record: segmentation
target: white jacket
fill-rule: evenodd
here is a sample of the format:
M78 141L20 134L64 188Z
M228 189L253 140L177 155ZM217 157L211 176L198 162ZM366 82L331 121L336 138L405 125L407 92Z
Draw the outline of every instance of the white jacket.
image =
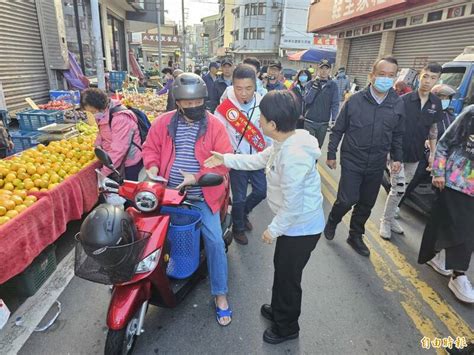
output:
M224 154L224 163L227 167L239 170L257 170L265 168L267 183L267 197L270 208L276 215L267 229L274 238L284 235L291 236L298 236L318 234L324 230L324 212L323 212L320 175L316 167L316 160L320 157L321 153L317 139L304 130L296 130L295 134L282 143L273 141L273 145L257 155L244 155Z
M245 138L241 139L242 135L234 129L230 123L216 110L214 115L224 124L229 135L230 140L233 147L234 151L239 154L256 154L257 152L248 142ZM260 112L259 105L262 98L257 92L255 95L255 107L250 110L250 112L254 111L251 118L251 123L261 132L263 137L263 132L260 123ZM242 108L237 99L234 92L234 88L231 86L226 89L225 94L237 108L243 112ZM267 146L271 145L271 139L264 136L265 141ZM241 141L240 146L239 143L240 139ZM243 113L247 116L246 112Z

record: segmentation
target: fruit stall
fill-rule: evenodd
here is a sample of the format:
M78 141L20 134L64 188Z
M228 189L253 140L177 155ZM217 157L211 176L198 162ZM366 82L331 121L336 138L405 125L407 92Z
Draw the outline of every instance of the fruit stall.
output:
M36 109L16 113L20 129L10 133L15 146L14 155L0 161L0 284L23 272L32 262L39 255L61 235L66 231L68 222L79 219L96 204L98 196L95 169L100 166L94 155L93 149L97 128L85 122L95 123L83 112L74 110L73 105L60 101L53 101ZM64 124L66 112L72 112L78 123Z

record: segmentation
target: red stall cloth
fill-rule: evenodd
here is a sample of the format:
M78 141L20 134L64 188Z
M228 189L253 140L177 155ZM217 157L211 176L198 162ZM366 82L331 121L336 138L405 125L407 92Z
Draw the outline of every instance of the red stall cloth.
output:
M39 197L38 201L17 217L0 227L0 285L25 270L40 253L66 231L67 223L71 221L81 219L83 214L91 210L98 200L97 182L95 169L100 167L100 163L94 162L77 173L64 181L55 188L49 191L35 194Z

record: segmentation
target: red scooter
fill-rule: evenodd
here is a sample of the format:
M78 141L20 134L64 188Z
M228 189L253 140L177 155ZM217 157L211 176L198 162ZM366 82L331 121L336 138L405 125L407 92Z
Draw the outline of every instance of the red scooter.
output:
M186 274L182 274L175 278L170 270L173 262L173 247L169 241L169 230L173 229L172 217L168 212L173 209L196 214L197 208L185 208L193 206L193 202L203 201L186 195L186 190L175 190L166 188L166 182L163 178L156 182L134 182L125 180L118 183L113 180L99 176L99 191L103 194L116 194L134 205L126 210L136 228L138 232L134 242L125 246L105 248L91 252L87 250L80 235L76 236L76 253L75 272L77 276L94 282L113 285L112 294L107 316L108 331L105 348L105 354L126 354L131 352L136 340L144 331L143 327L145 315L150 304L167 308L174 307L190 292L195 285L207 275L206 257L201 242L197 252L198 260L194 268ZM226 249L233 239L230 230L232 222L229 210L229 191L227 179L217 174L206 174L198 182L199 187L216 186L225 182L227 194L221 209L221 222ZM120 256L120 266L116 267L102 264L95 256L100 255L105 249ZM98 147L95 152L101 162L119 175L113 166L109 156ZM94 211L101 208L110 208L110 205L99 205ZM197 223L192 228L198 229L201 225ZM125 263L123 260L124 250L127 257ZM196 231L200 234L200 228Z

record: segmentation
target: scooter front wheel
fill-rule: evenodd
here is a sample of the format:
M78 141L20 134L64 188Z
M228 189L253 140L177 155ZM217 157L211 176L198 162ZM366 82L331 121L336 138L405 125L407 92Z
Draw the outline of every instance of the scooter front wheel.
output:
M115 330L109 329L107 335L104 353L106 355L125 355L131 353L135 344L138 335L139 329L139 318L140 312L137 313L129 322L125 328L119 330Z

